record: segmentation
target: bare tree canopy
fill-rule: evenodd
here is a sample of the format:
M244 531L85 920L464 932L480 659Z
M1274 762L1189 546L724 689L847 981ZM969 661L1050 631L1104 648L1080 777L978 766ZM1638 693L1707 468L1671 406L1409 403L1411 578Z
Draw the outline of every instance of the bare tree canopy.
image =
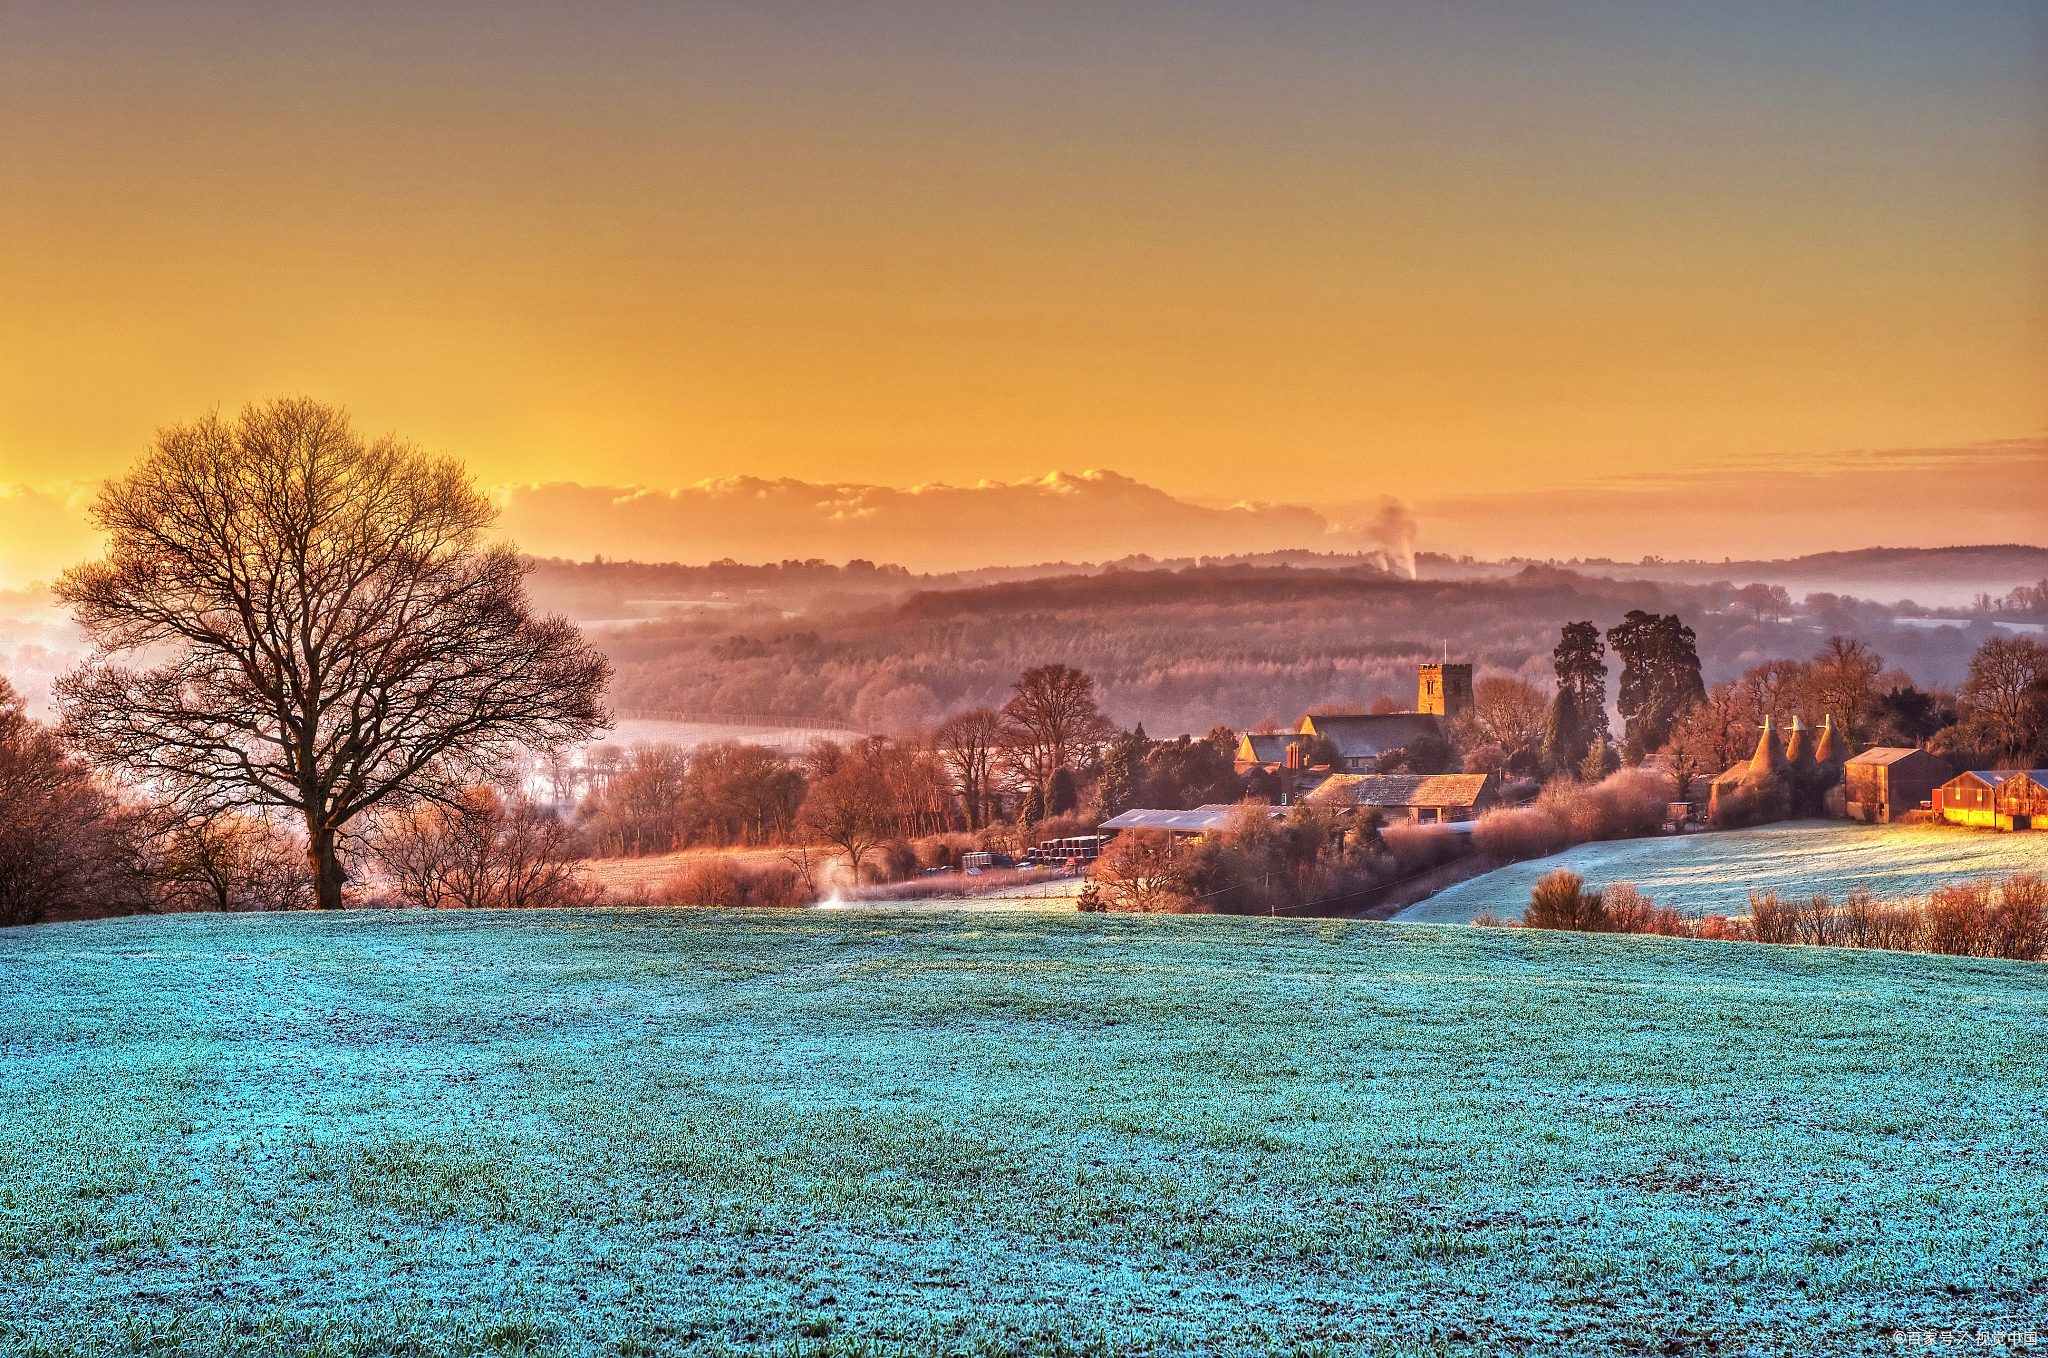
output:
M70 737L189 805L283 808L305 817L319 905L338 907L345 878L336 846L352 820L373 808L424 799L451 805L465 786L494 779L518 747L543 750L586 738L609 723L600 699L611 668L566 619L532 615L514 549L481 544L495 512L454 460L428 457L388 437L365 444L340 410L296 398L162 430L141 465L103 490L93 516L108 538L108 557L67 571L56 590L98 644L93 659L58 685Z
M1001 710L1010 742L1010 757L1022 781L1042 789L1057 769L1070 766L1085 751L1089 752L1115 734L1115 728L1098 710L1093 677L1062 664L1050 664L1026 670L1013 685L1013 696Z

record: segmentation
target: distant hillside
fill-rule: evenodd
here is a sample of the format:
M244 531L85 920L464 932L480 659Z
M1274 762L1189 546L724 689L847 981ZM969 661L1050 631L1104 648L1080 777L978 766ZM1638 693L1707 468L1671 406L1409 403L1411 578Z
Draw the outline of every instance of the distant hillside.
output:
M1979 592L2000 596L2019 584L2031 584L2048 577L2048 548L2016 544L1922 548L1876 547L1773 560L1661 561L1619 562L1600 557L1545 562L1589 575L1693 584L1760 582L1782 584L1797 598L1816 592L1853 595L1892 604L1909 599L1925 607L1946 608L1968 604ZM1424 553L1417 557L1418 573L1425 578L1457 579L1509 574L1531 563L1517 559L1491 563Z
M1586 618L1605 629L1633 607L1678 614L1697 629L1707 679L1729 678L1769 657L1811 658L1832 632L1858 636L1923 683L1954 684L1961 676L1982 629L1895 629L1889 610L1867 604L1772 622L1733 607L1730 587L1602 579L1549 567L1529 566L1507 580L1405 580L1375 570L1242 566L1097 573L958 589L924 589L862 604L841 593L798 617L760 596L640 624L594 629L594 637L618 665L612 700L620 708L761 713L848 721L865 730L904 731L962 708L1003 702L1017 673L1056 660L1095 675L1110 714L1123 726L1142 720L1154 736L1295 718L1316 703L1414 702L1417 662L1443 654L1548 683L1558 628Z

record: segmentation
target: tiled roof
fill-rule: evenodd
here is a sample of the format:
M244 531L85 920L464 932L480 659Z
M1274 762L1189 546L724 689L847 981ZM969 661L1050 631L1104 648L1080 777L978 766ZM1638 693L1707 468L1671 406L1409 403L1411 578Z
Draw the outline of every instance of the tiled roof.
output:
M1922 751L1914 748L1879 747L1868 750L1845 761L1847 764L1866 765L1888 765L1906 757Z
M1484 794L1493 790L1491 774L1336 774L1303 800L1321 805L1362 806L1469 807L1475 805Z

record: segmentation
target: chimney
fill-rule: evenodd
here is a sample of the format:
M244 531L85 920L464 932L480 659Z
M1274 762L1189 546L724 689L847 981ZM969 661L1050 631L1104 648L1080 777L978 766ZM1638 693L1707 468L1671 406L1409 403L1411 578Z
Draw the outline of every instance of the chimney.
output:
M1299 742L1291 742L1286 746L1285 767L1290 770L1299 770L1305 767L1305 753L1304 746Z

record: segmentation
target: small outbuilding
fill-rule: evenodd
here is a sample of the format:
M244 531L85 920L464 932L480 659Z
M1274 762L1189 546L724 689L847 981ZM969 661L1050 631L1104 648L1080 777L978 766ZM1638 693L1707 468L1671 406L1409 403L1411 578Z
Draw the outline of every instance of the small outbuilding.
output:
M1950 823L2005 831L2048 830L2048 770L1972 770L1956 776L1934 791L1934 810Z
M1302 800L1308 804L1348 811L1376 808L1390 821L1406 820L1423 823L1447 823L1473 820L1501 803L1498 778L1493 774L1335 774Z
M1953 773L1944 760L1917 748L1876 747L1844 761L1845 800L1843 813L1850 819L1873 824L1886 824L1920 808Z
M1102 822L1098 829L1115 832L1131 829L1155 829L1168 831L1175 839L1192 839L1221 830L1228 817L1241 803L1203 804L1191 810L1163 809L1132 809ZM1284 808L1272 807L1267 810L1271 819L1282 819L1287 814Z

